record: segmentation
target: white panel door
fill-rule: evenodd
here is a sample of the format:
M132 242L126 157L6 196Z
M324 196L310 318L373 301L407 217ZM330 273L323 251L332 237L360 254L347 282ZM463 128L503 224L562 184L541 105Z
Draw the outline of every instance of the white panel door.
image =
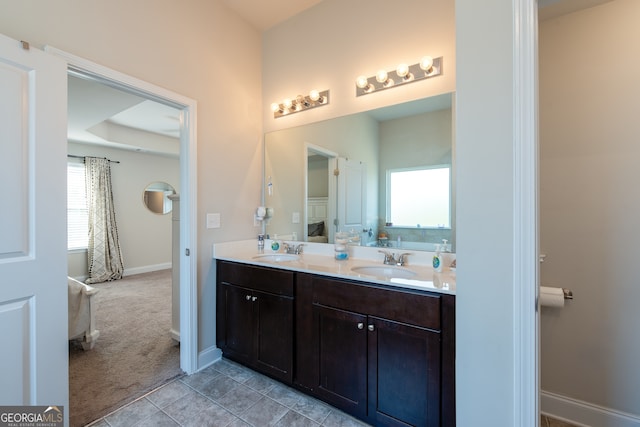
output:
M346 231L355 230L361 233L365 227L366 217L366 166L363 162L344 158L338 158L338 187L337 194L338 218L337 231Z
M65 62L34 48L26 49L18 42L0 34L0 179L3 189L0 205L0 341L0 405L59 405L68 409L68 383L66 215L66 143L67 79Z

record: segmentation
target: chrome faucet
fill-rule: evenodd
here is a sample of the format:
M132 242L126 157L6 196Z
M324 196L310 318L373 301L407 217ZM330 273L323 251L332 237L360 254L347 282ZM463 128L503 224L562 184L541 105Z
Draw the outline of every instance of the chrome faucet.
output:
M397 256L396 260L396 255L390 252L382 250L380 250L377 252L384 254L384 258L383 263L386 265L391 265L404 266L406 262L406 256L411 255L411 253L403 253Z
M283 248L286 254L301 254L303 249L304 244L297 244L289 243L285 242L284 244L283 242Z
M393 265L396 263L395 256L391 253L387 251L379 250L378 252L383 254L384 255L384 259L383 263L386 265Z

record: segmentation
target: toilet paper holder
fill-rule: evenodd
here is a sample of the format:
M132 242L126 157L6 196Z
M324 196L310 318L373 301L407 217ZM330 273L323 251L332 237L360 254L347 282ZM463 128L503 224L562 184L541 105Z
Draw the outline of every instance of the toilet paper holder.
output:
M573 293L570 289L564 288L562 288L564 297L565 300L570 299L572 300L573 298Z

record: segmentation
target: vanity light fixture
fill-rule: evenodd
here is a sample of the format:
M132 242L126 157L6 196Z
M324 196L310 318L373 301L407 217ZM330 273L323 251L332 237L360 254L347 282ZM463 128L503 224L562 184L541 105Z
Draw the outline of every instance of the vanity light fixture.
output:
M283 100L281 103L275 102L271 104L271 109L273 112L275 118L283 117L283 116L329 104L329 90L321 91L313 90L310 91L308 95L298 95L293 100L289 98Z
M356 80L356 96L360 96L378 91L429 78L438 76L442 74L443 57L433 58L429 56L425 56L417 63L412 65L408 65L404 63L398 65L397 69L392 71L380 70L373 77L359 76Z

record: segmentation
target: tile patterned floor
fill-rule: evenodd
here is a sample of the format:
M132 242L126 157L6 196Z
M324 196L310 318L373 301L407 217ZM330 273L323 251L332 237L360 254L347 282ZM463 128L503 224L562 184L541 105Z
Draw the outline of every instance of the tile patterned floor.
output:
M162 427L166 426L201 427L262 427L266 426L283 427L365 427L369 425L353 418L339 410L236 363L224 359L198 373L172 381L140 399L91 424L90 427ZM574 427L574 425L542 415L540 427Z
M343 427L362 427L369 426L324 403L233 362L224 359L198 373L172 381L142 398L91 424L91 427L158 427L169 426L200 427L208 426L223 427L262 427L266 426L283 427L318 427L322 426Z

